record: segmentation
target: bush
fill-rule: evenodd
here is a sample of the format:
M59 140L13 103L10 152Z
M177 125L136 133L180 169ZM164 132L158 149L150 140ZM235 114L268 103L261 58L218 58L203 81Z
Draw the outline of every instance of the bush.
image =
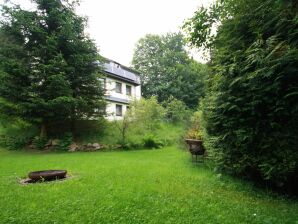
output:
M0 117L0 145L8 149L12 150L16 150L24 148L27 145L31 142L34 136L38 133L38 129L33 125L27 123L19 119L13 120L8 119L2 120L1 118L3 117Z
M23 148L30 142L31 138L32 137L24 136L11 136L1 135L0 138L0 145L8 149L13 150L17 150Z
M142 99L131 104L130 108L126 113L123 120L110 122L106 121L98 124L105 129L99 133L96 130L87 135L82 139L85 143L94 142L98 142L107 146L106 148L109 149L119 148L120 144L122 149L140 149L144 147L144 145L149 148L154 147L158 148L162 145L171 145L179 143L184 131L185 127L184 123L178 125L174 123L165 121L165 109L157 102L156 98L153 97L149 99ZM153 138L153 143L151 144L149 140ZM147 139L147 136L156 136L158 137L151 137Z
M206 96L202 105L204 124L207 135L208 144L216 154L216 160L219 167L227 172L251 179L257 182L270 183L277 187L286 189L294 188L298 189L298 128L298 66L297 1L282 1L262 0L240 1L234 0L230 1L219 1L207 10L201 8L197 13L188 23L191 41L196 44L210 48L212 57L211 64L214 73L209 78ZM219 24L217 36L208 36L209 31Z
M95 120L80 120L76 121L76 131L75 136L76 140L81 141L83 141L94 142L96 138L97 139L101 137L106 134L107 130L108 129L110 125L106 119L102 118L99 118Z
M152 97L148 99L140 99L142 100L132 102L129 109L124 116L122 120L117 121L117 120L111 123L112 125L114 133L110 133L112 138L118 143L122 145L123 147L128 144L128 143L132 145L136 144L140 144L140 141L136 138L142 138L144 135L144 133L150 133L157 130L160 126L164 120L165 110L157 101L156 97Z
M105 134L96 139L92 139L94 140L88 142L99 142L108 146L111 145L122 145L122 149L140 149L144 148L144 138L147 138L147 136L156 136L153 138L159 141L165 146L173 145L176 144L180 144L181 140L181 136L183 136L185 129L185 125L181 124L177 125L178 124L169 123L164 121L158 124L158 128L153 131L140 129L138 127L139 125L134 126L134 122L128 129L127 136L126 134L125 144L121 144L122 142L120 130L118 126L113 122L109 122L106 127Z
M135 142L127 142L129 143L125 143L124 146L123 144L121 148L125 150L137 149L141 149L143 146L142 144Z
M63 151L67 151L69 150L69 146L72 144L73 138L72 134L70 133L65 133L59 140L57 148L57 150Z
M202 115L201 111L196 111L191 117L190 119L191 123L191 127L187 132L185 138L192 139L202 140L203 138L203 128L201 124L202 122Z
M43 150L48 141L47 138L39 136L35 136L32 142L32 143L35 148L39 150Z
M153 135L146 135L148 136L144 137L142 141L143 141L143 146L146 148L152 149L155 148L160 148L164 146L164 143L159 139L155 136Z
M136 101L131 104L129 117L130 116L132 121L133 121L134 128L138 128L139 130L146 131L153 131L157 129L165 118L166 111L165 110L158 102L156 97L152 97L148 99L143 99Z
M32 143L35 148L39 150L42 150L46 148L46 144L50 141L52 141L52 144L49 145L49 149L53 150L66 151L70 148L69 147L72 143L73 137L71 133L65 133L65 134L54 140L39 136L34 137ZM53 143L54 141L57 142L55 145Z
M189 119L191 112L183 101L177 99L171 96L167 101L163 102L163 106L165 107L166 111L166 117L168 121L175 123L179 123L187 121Z

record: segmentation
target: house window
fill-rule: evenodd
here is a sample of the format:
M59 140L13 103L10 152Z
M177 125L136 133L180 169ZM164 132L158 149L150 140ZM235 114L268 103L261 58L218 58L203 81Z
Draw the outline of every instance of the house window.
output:
M122 105L120 105L116 104L116 116L122 116Z
M131 96L132 91L132 87L128 85L126 85L126 95Z
M122 93L122 84L118 82L116 82L116 86L115 90L116 88L116 93Z

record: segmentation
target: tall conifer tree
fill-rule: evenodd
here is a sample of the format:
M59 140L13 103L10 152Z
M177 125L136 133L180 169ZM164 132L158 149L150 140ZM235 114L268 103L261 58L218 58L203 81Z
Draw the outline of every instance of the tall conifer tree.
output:
M33 0L36 6L35 10L27 11L16 5L11 6L2 5L2 16L0 26L0 95L2 103L0 109L7 115L20 117L28 121L40 124L42 136L46 134L46 128L56 122L67 121L71 123L72 131L76 120L102 116L103 106L104 108L103 93L99 80L101 69L95 62L100 60L95 43L83 32L86 24L86 19L75 14L76 3L63 0Z

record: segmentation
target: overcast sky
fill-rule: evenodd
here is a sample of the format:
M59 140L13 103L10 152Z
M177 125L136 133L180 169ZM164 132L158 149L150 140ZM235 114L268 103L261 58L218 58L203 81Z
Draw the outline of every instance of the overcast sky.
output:
M184 20L191 17L198 7L202 5L208 5L213 0L81 0L81 4L77 9L77 13L88 17L88 26L86 30L95 41L100 50L100 53L104 56L125 65L130 65L132 58L134 47L136 43L139 39L147 34L164 34L168 32L177 32L182 25ZM13 0L13 2L18 2L22 5L28 7L27 0ZM201 61L199 53L193 53L194 58ZM5 0L0 0L1 4Z

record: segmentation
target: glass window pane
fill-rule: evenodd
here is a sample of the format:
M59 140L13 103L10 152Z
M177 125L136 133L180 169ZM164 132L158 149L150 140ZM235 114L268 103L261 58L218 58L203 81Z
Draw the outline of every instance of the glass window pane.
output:
M131 95L132 89L132 87L128 85L126 85L126 95Z
M115 88L117 93L122 93L122 84L118 82L116 82L116 88Z
M122 105L120 105L116 104L116 116L122 116Z

